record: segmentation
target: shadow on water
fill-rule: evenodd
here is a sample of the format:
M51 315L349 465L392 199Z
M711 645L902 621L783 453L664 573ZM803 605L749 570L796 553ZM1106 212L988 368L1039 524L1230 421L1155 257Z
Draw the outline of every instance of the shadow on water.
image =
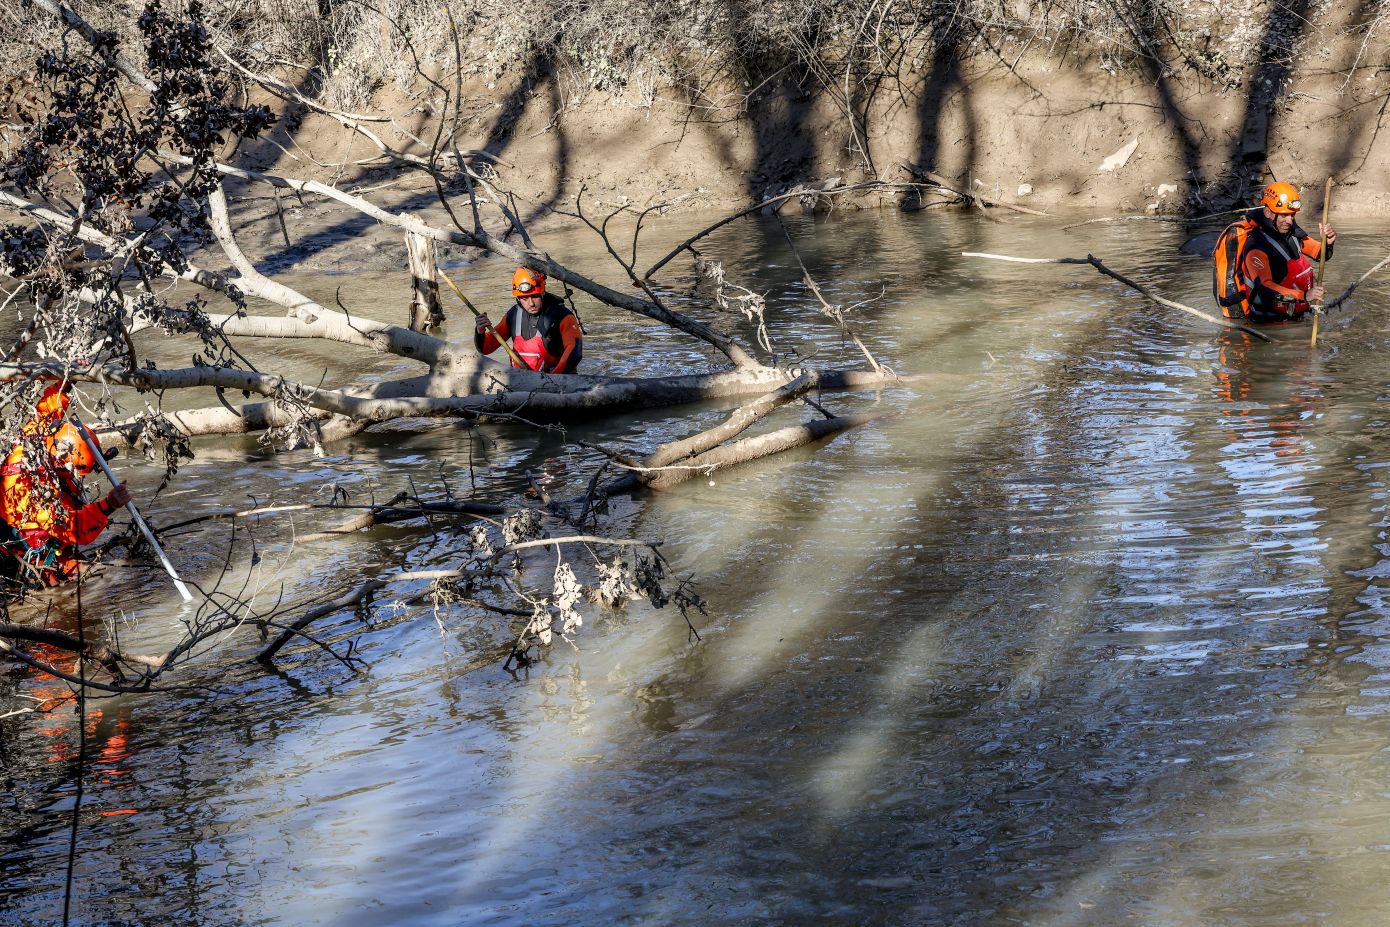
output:
M608 849L619 872L653 840L671 846L676 872L633 866L620 891L659 900L622 907L659 920L677 917L694 900L712 922L825 918L852 911L892 911L910 923L1091 922L1149 911L1166 923L1198 923L1248 910L1251 924L1298 903L1289 891L1261 901L1238 889L1242 879L1272 877L1258 854L1289 827L1268 809L1252 842L1237 806L1260 804L1272 788L1259 777L1295 757L1309 737L1296 706L1278 711L1282 692L1365 681L1369 672L1325 664L1344 679L1308 679L1300 653L1323 638L1316 606L1320 525L1303 522L1298 484L1316 463L1312 434L1326 401L1310 356L1288 341L1256 356L1241 342L1218 336L1212 374L1174 365L1191 333L1144 321L1148 338L1115 343L1111 321L1067 333L1065 354L1049 369L1028 371L1045 387L968 444L912 461L959 479L902 503L920 514L908 533L862 548L833 521L851 493L834 478L785 489L762 505L797 518L795 544L763 528L722 549L756 553L741 566L760 583L735 589L725 605L749 618L661 683L661 691L688 693L675 742L635 740L644 776L600 780L607 820L560 844ZM837 563L815 562L825 601L787 610L807 578L796 551L836 537ZM1189 861L1177 830L1229 845L1221 871L1205 871L1201 851ZM712 664L738 664L711 704L692 696ZM1130 457L1153 483L1137 485L1113 459L1131 441ZM1146 373L1176 393L1151 395L1133 377ZM626 787L622 822L612 822L613 789ZM1216 451L1217 473L1192 451L1198 444ZM749 818L731 808L751 808L762 825L749 835ZM1315 820L1298 829L1299 838L1321 837ZM882 467L882 443L860 438ZM841 673L816 673L820 660L831 660ZM485 904L486 882L464 898ZM894 565L890 552L925 549ZM1281 793L1269 804L1294 812Z
M644 609L593 618L576 640L516 680L469 661L511 631L505 620L344 615L326 634L360 629L374 670L361 679L307 656L288 670L301 687L250 670L217 680L233 697L128 702L127 790L94 783L80 864L85 903L99 922L307 924L619 923L1266 924L1329 916L1341 923L1371 923L1386 827L1383 747L1390 735L1390 614L1382 599L1386 488L1374 437L1383 426L1384 343L1373 310L1361 330L1334 326L1316 355L1298 326L1259 346L1142 303L1089 270L963 267L959 250L1019 251L1051 243L1049 226L918 215L788 223L810 270L840 302L878 275L891 278L890 296L865 310L867 340L908 372L950 369L959 375L880 397L897 415L811 450L717 476L615 514L632 535L660 535L681 571L696 574L711 605L701 645L688 646L678 617ZM42 763L36 735L10 726L3 741L9 803L24 811L3 862L17 891L0 898L0 910L27 918L51 910L67 822L59 794L70 773ZM769 293L774 320L809 332L816 318L775 222L731 228L712 244L738 279ZM1206 288L1204 264L1168 260L1177 232L1097 232L1093 245L1172 292ZM523 437L496 432L496 462L565 455L576 436L646 447L687 424L650 412L525 448ZM418 476L470 452L443 432L356 445L367 464ZM337 573L441 560L450 538L367 537L318 570Z

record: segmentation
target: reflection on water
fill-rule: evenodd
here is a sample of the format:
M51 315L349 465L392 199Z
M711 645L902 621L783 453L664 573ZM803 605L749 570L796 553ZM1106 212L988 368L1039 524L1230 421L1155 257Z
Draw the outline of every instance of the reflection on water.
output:
M837 410L877 402L903 413L829 442L614 509L615 532L661 538L680 571L696 574L711 610L693 646L678 616L639 608L587 622L577 642L513 679L490 656L516 632L501 617L415 607L338 616L322 633L357 636L373 671L362 678L307 650L271 675L239 663L250 641L227 643L171 694L98 703L89 710L77 903L81 923L305 925L615 923L1195 924L1378 923L1390 807L1384 791L1390 735L1390 519L1386 512L1384 288L1369 285L1350 317L1334 318L1315 353L1303 327L1278 330L1268 345L1148 305L1090 270L965 262L960 250L1042 255L1095 253L1190 304L1207 301L1208 268L1176 253L1180 232L1150 225L1059 234L1050 222L913 214L797 222L796 244L833 303L885 295L864 309L860 331L870 349L901 372L929 375L914 389L821 400ZM262 453L250 441L210 445L155 506L156 516L270 501L325 501L337 487L360 499L411 487L520 494L528 468L552 486L582 487L597 464L579 439L639 451L715 420L719 408L635 413L555 433L431 428L361 436L320 458ZM60 908L78 740L70 702L44 715L8 718L0 744L9 822L0 905L8 920L50 922ZM454 564L460 529L384 530L333 544L292 545L333 518L259 523L259 586L294 601L361 574ZM713 245L735 279L767 295L781 351L813 341L818 363L854 354L820 318L775 223L729 226ZM582 305L591 338L585 362L623 372L686 370L705 355L660 329ZM91 580L122 641L155 645L175 631L178 607L156 573L129 567ZM394 318L401 282L369 277L313 281L366 316ZM192 573L214 574L232 542L225 524L183 536L177 557ZM1352 228L1328 271L1334 287L1380 255ZM283 350L296 375L317 378L339 359L301 344ZM461 275L476 293L502 293L508 268L483 264ZM67 687L12 673L14 692L57 704ZM568 261L598 260L598 250L576 238L551 248ZM656 255L689 231L673 228L650 247Z

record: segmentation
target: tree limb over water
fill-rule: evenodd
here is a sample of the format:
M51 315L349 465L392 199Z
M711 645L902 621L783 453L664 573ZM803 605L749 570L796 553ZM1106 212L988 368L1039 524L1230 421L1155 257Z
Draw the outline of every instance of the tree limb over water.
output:
M130 55L61 0L37 0L37 7L64 23L69 41L38 64L42 95L18 109L1 132L0 208L16 221L6 226L0 277L8 286L0 310L17 313L19 336L0 353L0 439L13 444L47 383L63 382L101 438L163 456L170 479L196 437L258 433L271 448L320 447L366 427L402 419L453 418L467 423L561 421L619 410L757 395L719 427L649 450L629 473L605 486L600 478L617 454L604 449L577 517L538 488L542 505L408 494L358 512L337 526L291 538L293 544L329 541L392 525L466 522L456 568L362 577L347 589L323 591L311 602L283 602L279 590L232 578L233 550L248 543L261 519L303 508L295 501L232 513L225 564L200 590L202 598L170 650L149 657L123 654L116 635L33 634L0 620L0 640L8 657L91 689L94 672L103 691L151 691L170 670L211 652L244 628L277 635L258 655L268 662L295 638L325 650L354 671L365 665L350 640L309 636L307 628L347 611L367 611L392 585L428 583L399 601L429 600L437 616L453 603L524 619L507 654L510 665L580 627L583 600L615 608L637 599L679 607L693 635L690 611L703 603L652 543L610 539L590 528L612 492L672 488L687 479L812 443L873 420L879 413L822 414L748 438L746 429L811 390L854 389L902 384L853 331L848 317L859 305L833 306L802 263L803 281L823 315L860 350L837 370L789 369L767 316L759 310L759 343L750 349L724 327L744 320L734 302L675 294L654 275L715 230L750 212L862 190L907 188L878 182L791 190L714 224L641 273L637 268L643 224L665 210L661 203L635 214L625 206L596 217L576 198L573 214L593 232L613 263L596 271L580 271L539 248L505 185L502 159L458 142L461 93L434 81L435 138L426 157L393 147L360 116L320 104L308 93L245 66L230 42L216 50L240 75L286 100L322 113L376 148L375 162L428 175L454 227L434 226L415 211L387 208L365 192L348 193L332 181L255 169L242 152L272 126L274 113L241 97L237 81L214 60L213 38L198 20L152 8L139 22L146 41L170 55ZM529 268L604 304L658 323L717 360L705 369L651 377L560 375L510 368L477 354L471 341L454 341L325 305L261 269L241 249L237 203L249 188L331 200L378 224ZM392 379L364 380L350 359L315 384L286 375L282 361L258 347L289 338L334 344L419 366ZM192 351L186 366L161 366L148 347L161 337ZM523 585L519 567L548 548L557 552L538 585ZM206 408L170 409L165 399L191 391L208 396ZM280 307L281 317L248 312L249 297ZM101 550L138 549L137 541L116 536ZM29 649L76 654L75 668ZM598 282L616 267L632 290ZM632 238L620 242L614 229L633 218ZM204 243L196 263L187 249ZM155 60L144 73L133 61Z
M1148 288L1119 273L1113 271L1092 255L1082 258L1031 258L976 252L962 252L962 257L975 257L1016 263L1035 264L1079 264L1090 265L1102 274L1116 280L1139 293L1157 305L1185 312L1222 327L1239 330L1265 341L1271 340L1268 336L1258 330L1235 321L1214 315L1157 295Z

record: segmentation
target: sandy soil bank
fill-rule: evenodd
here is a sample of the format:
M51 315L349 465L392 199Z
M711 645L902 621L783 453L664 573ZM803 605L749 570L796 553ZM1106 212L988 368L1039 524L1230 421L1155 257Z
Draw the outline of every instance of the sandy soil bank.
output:
M701 102L676 98L676 88L626 89L621 95L579 88L561 72L470 77L458 142L496 156L501 185L521 196L533 218L570 207L581 188L592 209L672 201L684 208L735 208L800 185L868 178L907 183L929 169L955 184L1004 200L1069 215L1184 211L1198 213L1237 205L1271 178L1318 190L1329 174L1338 179L1337 212L1344 216L1377 216L1390 212L1390 181L1381 134L1390 80L1346 23L1333 17L1304 42L1298 59L1261 63L1242 78L1202 73L1200 69L1110 68L1105 60L1047 53L934 55L857 100L827 89L825 83L785 76L754 87L706 88ZM260 166L298 175L323 172L286 154L302 146L324 163L350 163L374 152L330 120L290 107L272 139L243 152ZM377 130L392 144L425 153L406 133L428 139L438 121L421 94L389 83L366 103L366 111L395 121ZM394 182L402 206L429 198L429 189L412 178L352 167L327 172L361 188ZM856 205L919 206L911 193L860 197Z

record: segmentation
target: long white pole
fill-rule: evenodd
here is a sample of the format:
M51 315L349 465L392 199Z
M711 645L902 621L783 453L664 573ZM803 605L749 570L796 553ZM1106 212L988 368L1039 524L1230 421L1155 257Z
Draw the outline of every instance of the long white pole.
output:
M177 589L185 602L192 601L192 596L185 584L178 576L174 568L136 507L133 501L127 501L126 507L135 522L156 553L164 569L172 579ZM119 485L119 481L111 469L102 451L79 421L74 417L72 421L104 473L113 486Z

